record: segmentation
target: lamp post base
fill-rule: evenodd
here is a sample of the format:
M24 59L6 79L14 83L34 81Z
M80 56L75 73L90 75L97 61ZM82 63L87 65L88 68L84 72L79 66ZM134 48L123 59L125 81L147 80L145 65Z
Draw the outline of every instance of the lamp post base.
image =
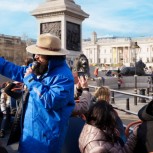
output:
M134 93L137 94L137 75L134 75L135 86ZM134 96L134 105L137 105L137 96Z

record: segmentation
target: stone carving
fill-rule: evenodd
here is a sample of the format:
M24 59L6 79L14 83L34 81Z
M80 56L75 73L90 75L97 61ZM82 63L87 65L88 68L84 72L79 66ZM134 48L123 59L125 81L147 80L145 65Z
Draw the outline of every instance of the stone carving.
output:
M41 27L40 25L41 31L40 29L42 35L43 32L44 33L49 33L53 34L57 36L61 39L61 22L59 21L57 22L51 22L45 23L41 23Z
M135 75L135 73L139 76L141 76L146 75L144 69L146 66L147 65L143 63L142 60L138 60L140 61L136 62L136 66L134 67L123 67L121 70L120 74L124 75L125 76ZM136 71L135 69L136 67Z
M75 63L74 64L74 68L76 71L80 71L84 72L86 76L90 77L90 70L89 63L87 58L84 54L80 54L78 58L77 58Z
M67 29L67 34L66 43L66 47L68 50L79 51L81 50L81 43L80 36L81 38L80 33L80 25L74 23L68 22L67 23L67 27L66 25Z

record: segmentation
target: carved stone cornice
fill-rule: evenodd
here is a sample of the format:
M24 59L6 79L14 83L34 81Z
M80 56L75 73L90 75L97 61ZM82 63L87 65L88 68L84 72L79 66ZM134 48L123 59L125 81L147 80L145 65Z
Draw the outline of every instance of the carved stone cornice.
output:
M37 18L51 17L56 16L65 15L69 16L83 20L84 20L84 17L80 15L67 11L59 11L61 12L57 12L47 13L35 15Z
M89 15L82 10L80 6L74 3L74 1L70 0L56 0L52 1L48 1L44 3L43 3L36 8L36 9L31 12L31 14L37 18L47 17L54 16L63 15L63 14L74 17L79 19L84 20L84 19L89 17Z

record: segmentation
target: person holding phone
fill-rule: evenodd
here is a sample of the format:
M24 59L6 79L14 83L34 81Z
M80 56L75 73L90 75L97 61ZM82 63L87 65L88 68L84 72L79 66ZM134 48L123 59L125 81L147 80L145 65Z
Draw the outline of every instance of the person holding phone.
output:
M75 115L79 115L84 114L89 110L91 103L92 96L90 92L89 91L87 79L84 77L86 76L80 75L80 77L78 72L78 78L76 77L75 79L79 80L78 81L76 85L76 95L75 99L76 101L74 109L72 114Z

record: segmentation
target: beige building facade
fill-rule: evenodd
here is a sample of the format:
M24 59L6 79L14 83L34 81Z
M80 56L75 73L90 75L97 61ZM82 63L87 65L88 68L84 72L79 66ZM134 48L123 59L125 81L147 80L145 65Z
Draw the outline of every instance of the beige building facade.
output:
M19 65L23 65L25 59L27 55L26 48L26 42L22 40L21 41L21 37L13 36L6 35L0 34L0 56L2 56L9 61L14 62L14 63Z
M143 62L148 66L153 66L153 37L141 37L137 38L123 37L107 37L97 38L97 36L96 32L93 32L90 39L82 41L82 48L83 52L87 57L89 59L89 63L91 64L95 64L102 65L106 67L119 67L124 65L126 66L130 66L135 64L135 61L142 59ZM140 48L138 49L131 49L131 43L133 42L137 42L137 43Z

